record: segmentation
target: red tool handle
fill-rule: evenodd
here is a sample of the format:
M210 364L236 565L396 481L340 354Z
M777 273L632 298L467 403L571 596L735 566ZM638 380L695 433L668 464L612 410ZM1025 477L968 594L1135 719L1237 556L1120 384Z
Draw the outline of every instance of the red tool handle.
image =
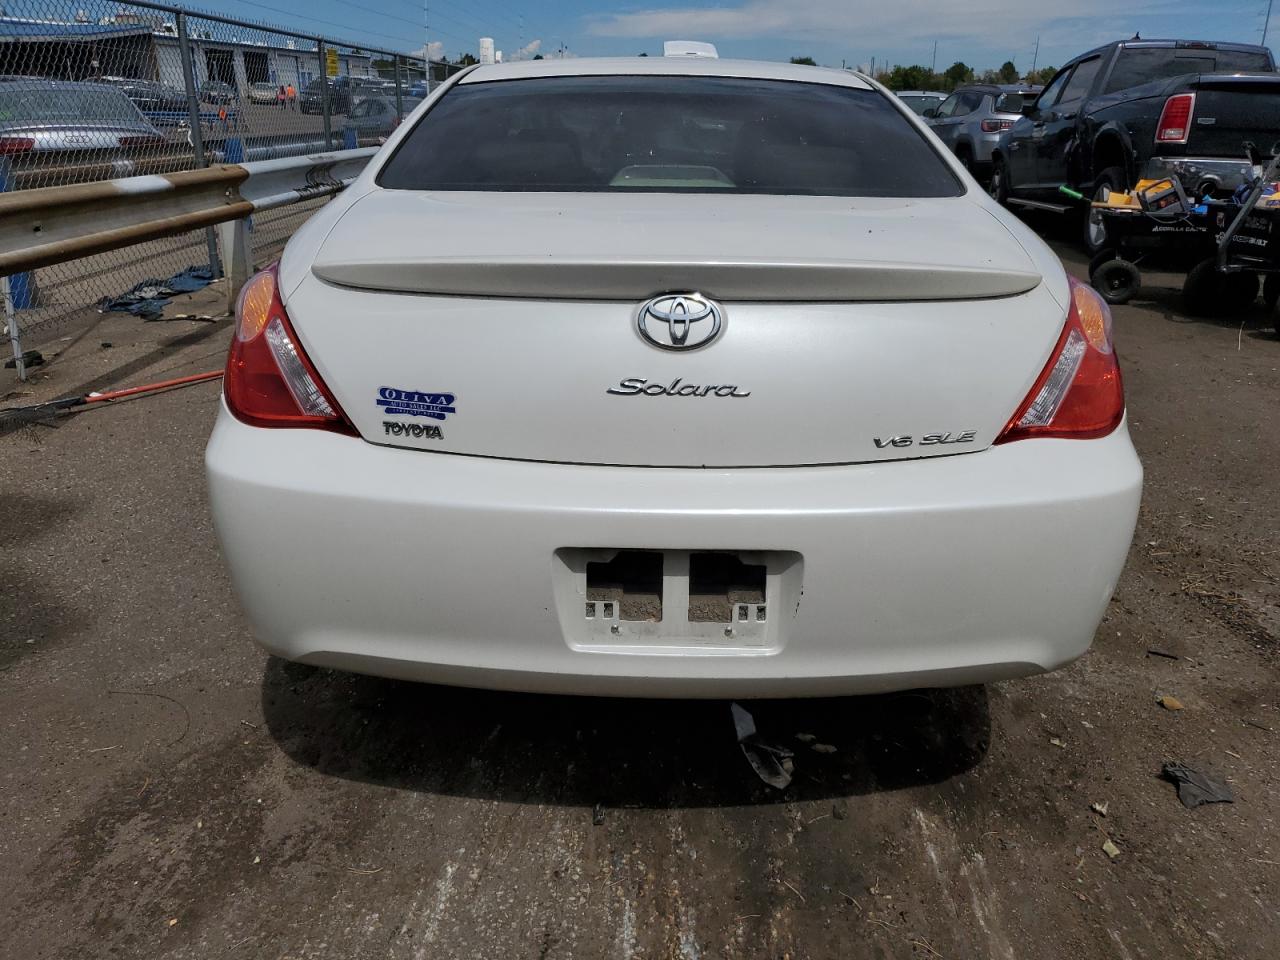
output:
M223 370L219 370L206 372L144 385L88 395L83 398L85 403L91 403L114 400L143 393L151 392L172 387L216 379L223 376Z

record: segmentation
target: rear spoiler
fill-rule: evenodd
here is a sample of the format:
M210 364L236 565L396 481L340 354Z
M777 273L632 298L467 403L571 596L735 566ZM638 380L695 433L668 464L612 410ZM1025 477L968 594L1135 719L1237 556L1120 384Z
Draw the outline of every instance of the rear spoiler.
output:
M480 259L450 258L328 262L317 260L311 270L321 281L352 288L433 295L588 300L637 300L668 290L693 290L724 300L806 302L911 301L982 299L1012 296L1031 291L1043 280L1037 272L915 263L825 260L746 260L703 262L593 258L497 257Z
M1196 75L1193 84L1202 88L1209 88L1223 86L1255 86L1263 90L1270 92L1280 88L1280 73L1244 73L1234 74L1217 73Z

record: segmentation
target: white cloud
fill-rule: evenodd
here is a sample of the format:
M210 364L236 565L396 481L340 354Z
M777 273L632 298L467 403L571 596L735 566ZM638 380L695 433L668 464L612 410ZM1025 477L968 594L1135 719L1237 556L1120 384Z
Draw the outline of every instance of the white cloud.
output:
M410 55L421 58L424 57L428 59L438 61L443 57L444 51L444 43L437 41L430 42L425 46L412 51Z
M896 0L891 4L864 4L841 0L811 0L791 5L772 0L729 0L729 5L714 7L676 6L658 7L589 18L584 29L594 37L725 40L779 40L839 44L862 51L917 49L930 52L935 39L940 41L939 67L947 49L955 56L971 50L1020 52L1025 49L1027 58L1038 34L1043 33L1042 54L1049 46L1074 53L1132 32L1117 21L1114 0L1073 0L1072 4L1052 7L1029 0L967 0L962 4L947 0ZM1144 6L1151 21L1167 5L1185 6L1190 0L1138 0L1122 17L1125 23L1141 20Z
M542 39L534 39L506 58L510 61L515 61L531 59L540 52L542 45Z
M595 17L587 27L593 35L616 37L671 37L697 34L736 38L781 36L814 38L829 37L832 31L850 32L850 40L882 39L900 35L905 27L911 36L982 35L994 30L1004 33L1056 19L1086 20L1115 9L1112 0L1074 0L1068 17L1046 11L1028 0L968 0L963 5L940 0L902 0L872 9L843 0L809 0L804 4L784 5L772 0L745 0L734 5L715 7L666 7Z

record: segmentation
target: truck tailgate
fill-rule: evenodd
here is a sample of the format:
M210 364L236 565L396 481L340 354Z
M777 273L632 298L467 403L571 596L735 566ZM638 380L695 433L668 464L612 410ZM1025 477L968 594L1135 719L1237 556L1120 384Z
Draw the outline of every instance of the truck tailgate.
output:
M1244 157L1243 141L1252 141L1265 153L1280 137L1280 74L1254 74L1236 75L1213 74L1199 76L1188 89L1197 95L1186 150L1186 156L1213 157Z

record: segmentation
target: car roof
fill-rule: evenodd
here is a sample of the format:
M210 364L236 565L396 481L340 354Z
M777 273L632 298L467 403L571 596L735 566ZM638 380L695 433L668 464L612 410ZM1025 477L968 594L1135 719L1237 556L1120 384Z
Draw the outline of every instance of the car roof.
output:
M116 86L108 83L92 83L23 77L7 77L0 80L0 90L6 87L13 88L19 87L30 90L38 89L43 90L76 91L100 93L109 90L113 94L123 97L126 95Z
M945 99L948 95L946 92L938 91L915 90L904 90L900 91L894 91L895 95L900 97L907 96L923 96L936 97Z
M461 84L545 77L639 75L657 76L698 76L779 80L843 86L861 89L873 89L864 76L846 70L782 63L687 56L680 57L577 58L522 61L473 67L458 79Z
M1009 93L1037 93L1042 89L1042 85L1030 84L971 84L956 88L956 92L979 91L977 92L1006 94Z
M1230 42L1162 39L1149 39L1135 37L1105 44L1088 51L1072 59L1068 64L1105 52L1117 46L1137 48L1145 47L1152 48L1173 48L1217 50L1225 50L1236 52L1269 53L1268 48L1260 45Z

